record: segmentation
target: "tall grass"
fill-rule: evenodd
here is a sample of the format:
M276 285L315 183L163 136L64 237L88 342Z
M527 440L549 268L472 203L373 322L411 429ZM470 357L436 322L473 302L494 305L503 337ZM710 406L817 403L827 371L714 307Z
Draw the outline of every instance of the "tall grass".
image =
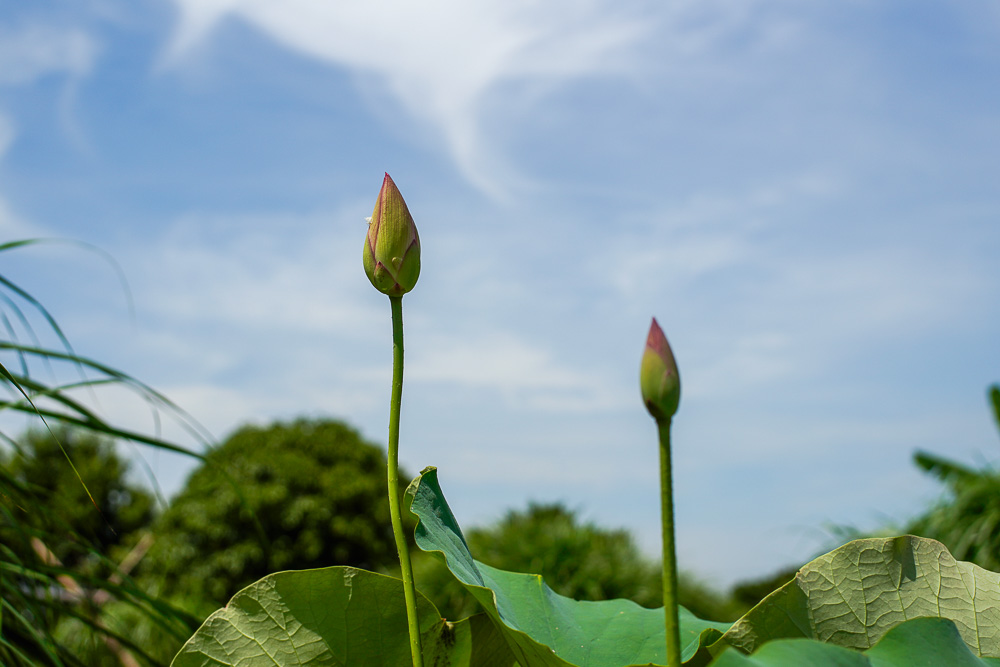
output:
M144 591L128 574L147 549L150 536L139 542L123 559L115 561L52 510L44 490L12 474L0 456L0 664L11 667L94 665L162 665L170 658L149 654L147 643L140 641L132 630L138 626L181 642L196 629L200 620ZM21 435L7 432L8 416L21 414L32 428L44 430L58 442L65 428L203 459L200 453L161 438L158 426L151 435L112 424L91 407L99 393L108 388L124 388L148 404L158 420L171 419L204 445L212 438L188 415L157 391L127 374L77 353L45 305L9 277L0 273L0 382L7 395L0 399L0 436L7 449L21 450ZM0 256L43 242L38 239L0 244ZM71 450L59 442L67 465L75 469ZM86 489L86 482L77 473L76 480ZM54 345L43 344L43 338L54 341ZM63 557L55 556L55 545Z

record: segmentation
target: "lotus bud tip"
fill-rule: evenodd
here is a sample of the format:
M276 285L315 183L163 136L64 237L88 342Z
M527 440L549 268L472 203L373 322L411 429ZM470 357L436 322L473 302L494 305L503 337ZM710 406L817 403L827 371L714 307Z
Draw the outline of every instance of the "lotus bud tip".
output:
M366 274L375 288L391 297L398 297L412 290L418 278L420 269L420 245L416 227L402 196L389 174L386 172L372 215L368 220L368 229L363 250L363 263Z
M680 380L676 362L669 344L658 322L653 317L640 366L640 386L642 397L647 409L657 422L671 419L677 410L680 398Z

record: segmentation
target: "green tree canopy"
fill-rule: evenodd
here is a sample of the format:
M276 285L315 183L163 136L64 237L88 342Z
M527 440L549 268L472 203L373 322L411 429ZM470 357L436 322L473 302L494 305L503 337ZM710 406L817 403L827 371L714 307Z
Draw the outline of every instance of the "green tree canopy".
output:
M76 567L96 552L115 558L123 557L122 549L135 543L139 531L148 527L154 516L153 498L146 490L128 479L129 463L118 455L111 439L81 429L57 428L52 434L45 430L31 430L15 441L13 450L4 464L11 479L44 503L44 512L36 505L28 512L21 513L20 522L39 527L56 519L64 538L44 545L68 567ZM68 453L73 466L66 459Z
M599 600L627 598L647 606L654 606L661 603L660 581L655 576L656 568L642 557L630 533L622 529L604 529L592 523L580 523L574 512L559 504L541 504L531 503L526 511L510 511L492 528L470 530L469 545L476 558L495 567L514 571L541 574L557 593L580 600Z
M242 588L274 571L341 565L349 565L377 571L391 568L396 558L387 505L384 449L364 441L356 431L336 420L304 420L241 428L206 456L206 463L196 470L155 526L156 542L144 564L144 573L160 579L165 593L182 596L201 611L214 610Z
M93 667L120 665L127 654L148 657L147 649L118 638L123 629L122 618L129 618L128 631L140 624L157 629L156 637L172 638L172 645L196 626L194 619L164 605L153 603L128 577L128 572L145 550L153 514L151 494L128 479L129 462L118 456L113 439L85 428L57 428L52 435L45 429L32 430L10 442L11 449L0 452L0 566L0 596L3 600L3 639L0 643L0 665L85 665ZM73 462L72 467L60 447L60 442ZM161 656L164 665L170 656Z

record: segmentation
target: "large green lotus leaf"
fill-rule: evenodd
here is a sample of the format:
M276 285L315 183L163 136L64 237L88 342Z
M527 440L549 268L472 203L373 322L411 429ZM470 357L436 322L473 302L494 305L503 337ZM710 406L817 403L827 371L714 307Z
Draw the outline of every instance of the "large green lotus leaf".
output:
M415 535L417 546L442 557L452 573L483 606L502 632L520 664L527 667L617 667L666 663L663 609L649 610L627 600L594 602L574 600L554 593L539 576L508 572L488 566L473 559L460 529L440 489L436 469L428 467L410 485L406 493L410 509L418 519ZM709 656L705 647L714 642L729 628L729 624L702 621L681 607L680 618L683 660L692 665L707 663Z
M890 629L874 647L862 653L831 644L809 639L785 639L768 642L752 655L748 656L733 648L726 649L710 667L986 667L1000 667L1000 658L979 658L966 645L953 622L949 619L924 617L909 620Z
M236 594L226 607L211 615L174 658L171 667L270 667L325 666L348 667L399 667L411 662L402 582L398 579L347 566L273 573ZM431 602L418 593L417 606L425 665L456 667L511 667L515 660L492 622L481 614L454 624L445 622Z
M1000 657L1000 575L966 562L956 561L943 545L933 540L911 536L856 540L812 561L800 570L794 580L772 593L733 625L712 652L718 652L724 641L750 654L764 643L773 639L803 637L864 651L873 646L890 630L909 619L920 617L940 617L952 620L965 643L979 656Z

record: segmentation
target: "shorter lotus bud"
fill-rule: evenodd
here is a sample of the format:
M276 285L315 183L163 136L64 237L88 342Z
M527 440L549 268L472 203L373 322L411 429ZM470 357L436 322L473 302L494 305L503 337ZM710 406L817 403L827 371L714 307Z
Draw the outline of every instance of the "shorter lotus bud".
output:
M654 317L650 328L640 368L640 385L642 397L647 409L658 423L670 420L678 408L680 397L680 381L677 366L672 351L662 330Z
M400 192L386 172L369 224L363 252L364 269L371 283L380 291L392 297L401 296L413 288L418 278L420 269L420 246L416 227Z

